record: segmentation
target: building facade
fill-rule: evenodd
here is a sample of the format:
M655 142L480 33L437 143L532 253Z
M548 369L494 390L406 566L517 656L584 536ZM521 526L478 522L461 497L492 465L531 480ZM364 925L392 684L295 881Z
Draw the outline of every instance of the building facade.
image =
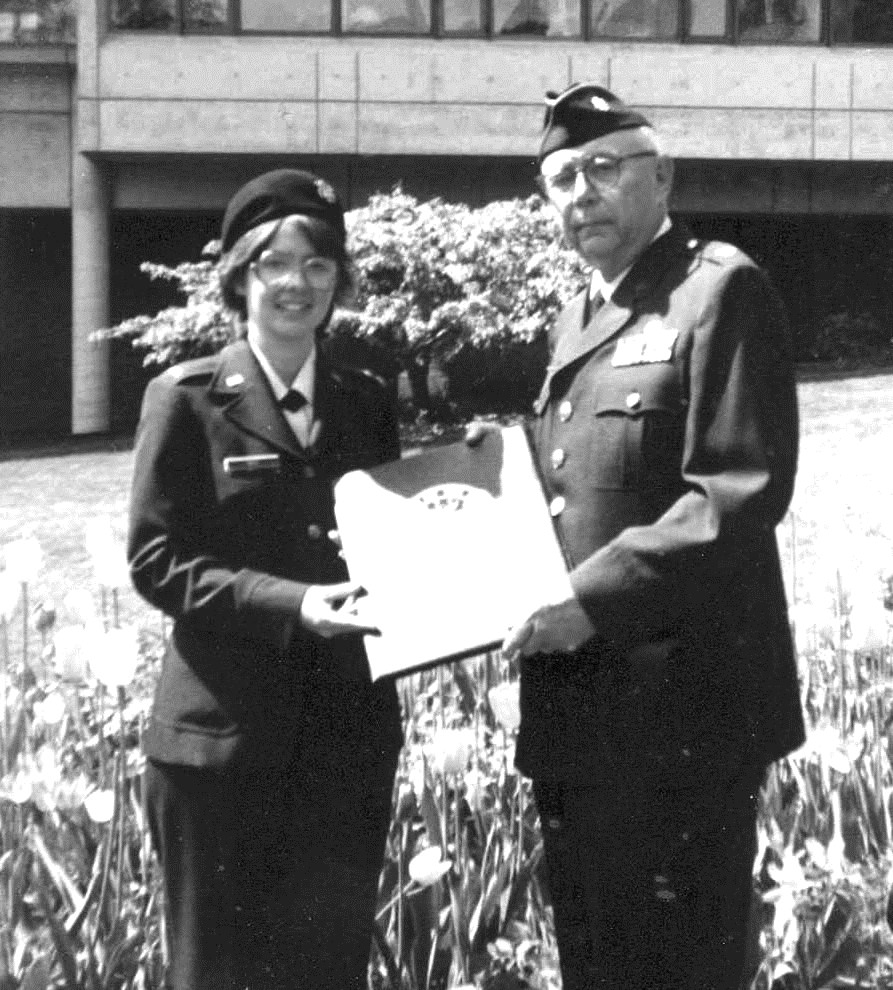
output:
M287 163L311 167L330 179L352 206L400 181L413 192L476 203L530 192L544 91L586 79L607 85L653 118L678 164L674 209L705 233L737 240L770 265L797 319L814 319L859 296L881 308L879 277L893 231L893 7L885 0L83 0L73 13L64 0L0 0L0 439L22 433L91 433L132 425L134 402L115 399L140 384L135 360L91 339L93 331L158 304L164 298L138 274L139 261L194 258L214 232L226 199L242 181L266 168Z

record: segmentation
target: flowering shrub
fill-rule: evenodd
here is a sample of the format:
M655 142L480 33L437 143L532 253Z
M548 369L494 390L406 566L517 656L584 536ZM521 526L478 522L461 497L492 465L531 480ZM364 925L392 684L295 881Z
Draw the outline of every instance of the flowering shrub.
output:
M336 312L329 334L347 352L365 343L364 357L389 372L405 372L413 415L421 410L444 418L456 413L520 411L528 406L542 380L547 360L546 331L559 310L583 283L583 270L577 256L559 247L556 225L546 205L537 197L493 203L478 209L432 200L423 204L399 190L372 197L367 206L347 214L349 242L358 277L356 308ZM146 362L164 364L216 351L230 339L234 330L223 310L213 257L219 246L212 241L205 260L180 264L174 269L147 262L141 267L151 277L174 281L187 298L183 305L170 307L153 316L135 316L107 333L125 339L146 351ZM438 389L432 389L431 366L437 368Z

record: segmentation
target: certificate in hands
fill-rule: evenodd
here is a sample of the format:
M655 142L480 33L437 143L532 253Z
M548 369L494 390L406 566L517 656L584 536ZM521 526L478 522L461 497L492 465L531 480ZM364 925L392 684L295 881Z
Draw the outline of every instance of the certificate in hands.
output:
M335 483L335 510L342 546L352 579L361 582L369 593L370 615L382 634L363 638L373 679L483 652L501 643L510 625L544 604L565 599L572 593L568 575L523 426L489 431L478 446L456 443L367 470L350 472Z

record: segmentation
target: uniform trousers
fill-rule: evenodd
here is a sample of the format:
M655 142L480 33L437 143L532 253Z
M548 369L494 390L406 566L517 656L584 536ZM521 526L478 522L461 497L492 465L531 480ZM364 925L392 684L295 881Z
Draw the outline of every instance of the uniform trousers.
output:
M711 775L690 786L644 786L636 774L610 788L534 778L533 783L541 824L564 990L738 990L745 965L752 894L752 872L756 848L756 797L764 772L754 770L741 773L736 781L718 785Z
M271 750L266 756L255 755L236 770L217 771L148 761L145 777L152 837L162 865L165 884L169 955L167 987L177 990L365 990L378 883L389 822L396 754L375 767L311 768L291 765Z

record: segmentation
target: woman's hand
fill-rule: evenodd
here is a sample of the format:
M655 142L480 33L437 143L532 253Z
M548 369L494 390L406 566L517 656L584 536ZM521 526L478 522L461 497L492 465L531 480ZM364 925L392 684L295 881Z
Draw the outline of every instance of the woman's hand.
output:
M311 585L304 594L300 614L302 624L306 629L327 639L346 634L367 634L380 635L380 630L361 614L360 602L364 600L364 593L361 585L355 582L344 582L330 585ZM361 612L369 612L364 606Z

